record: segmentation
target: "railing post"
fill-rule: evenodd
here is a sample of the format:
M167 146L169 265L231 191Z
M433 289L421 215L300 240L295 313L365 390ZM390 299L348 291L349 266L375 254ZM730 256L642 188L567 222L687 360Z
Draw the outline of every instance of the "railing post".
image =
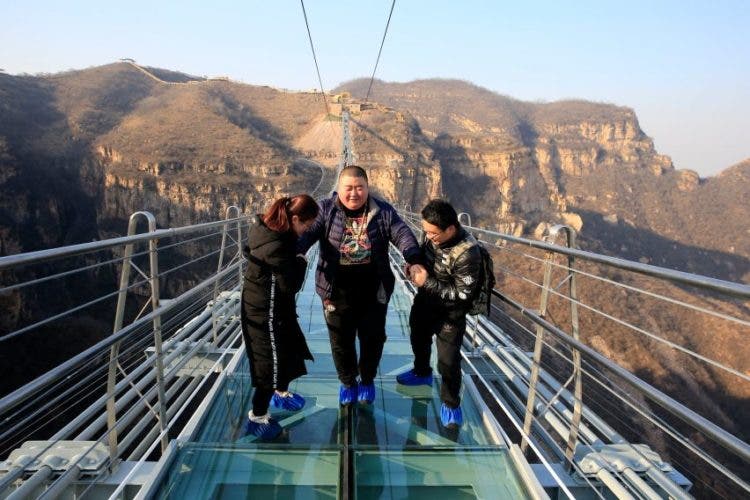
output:
M168 446L167 419L166 408L167 402L164 375L162 339L162 326L161 315L156 315L153 320L155 354L156 358L155 367L154 366L158 390L158 397L159 419L161 435L161 447L162 453L166 451ZM149 242L150 283L152 311L156 311L160 305L160 288L158 258L158 240L152 238ZM152 232L156 230L155 218L149 213L149 231Z
M237 252L234 258L238 258L240 262L238 280L241 285L243 277L241 261L242 243L241 234L240 207L233 205L228 207L227 206L225 219L226 221L222 227L222 238L218 264L217 269L217 273L221 271L223 266L224 257L226 249L226 242L229 231L229 220L233 218L237 218ZM213 312L215 308L219 293L219 284L217 281L214 285L213 299L212 322L213 344L218 345L218 332L217 326L218 322Z
M536 336L533 354L529 385L529 389L524 419L523 434L523 438L521 444L521 452L526 453L529 444L527 436L530 436L536 395L536 387L538 383L541 356L543 344L544 330L539 324L536 328ZM539 316L545 319L551 280L552 259L554 258L554 253L550 251L545 256L543 284L540 299Z
M115 388L116 384L119 349L121 342L117 342L110 348L110 358L108 370L107 391L107 415L108 437L110 456L110 462L113 467L116 463L118 442ZM166 428L166 398L165 393L161 330L161 316L157 315L153 320L154 339L156 360L155 367L158 390L158 402L160 427L162 431ZM122 329L130 277L134 244L129 242L125 247L113 332L115 333ZM149 253L150 275L148 279L151 290L151 302L152 310L158 309L160 300L159 291L157 239L149 239ZM156 231L156 222L154 217L150 212L141 211L131 215L128 226L128 236L135 235L138 216L144 217L148 224L148 232L152 233ZM168 442L168 436L163 432L162 442L162 452L166 449Z
M238 284L241 290L243 282L244 276L243 270L242 241L242 221L238 220L237 222L237 252L236 254L239 261L238 272ZM237 206L237 216L239 220L240 212Z
M574 400L573 411L566 449L567 464L570 469L577 442L582 411L582 385L580 352L576 349L572 349L573 375L574 388L573 392ZM537 324L536 331L536 336L530 377L529 390L524 421L524 436L530 435L531 427L540 367L544 330L541 326ZM571 306L571 326L574 339L579 340L579 324L577 304L577 281L574 269L575 258L568 253L567 275L566 279L569 283L569 295ZM552 259L555 257L553 251L548 251L545 260L543 286L541 294L539 316L545 318L551 284ZM556 225L549 229L546 240L553 243L561 230L566 232L566 243L568 248L576 249L576 235L575 230L568 226ZM525 452L528 445L527 438L523 438L521 449Z
M573 412L566 450L567 467L570 472L572 468L573 458L577 444L582 411L582 384L581 355L579 349L573 348L572 353L574 392L573 390L574 402ZM577 275L574 271L575 257L569 254L567 269L568 276L572 335L575 340L579 340L579 329L577 283ZM566 231L566 241L568 248L575 249L577 247L575 230L569 226L558 225L551 228L550 234L554 237L560 229Z

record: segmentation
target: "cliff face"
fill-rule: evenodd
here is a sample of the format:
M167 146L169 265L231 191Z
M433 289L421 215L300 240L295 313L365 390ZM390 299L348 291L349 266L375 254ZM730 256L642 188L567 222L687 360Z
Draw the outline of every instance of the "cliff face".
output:
M629 108L586 102L524 103L463 82L432 80L398 84L376 83L371 102L361 103L368 81L355 81L341 87L351 93L351 135L357 163L368 170L373 191L416 212L431 198L441 196L472 216L473 223L517 235L538 236L551 223L566 223L578 230L580 247L634 260L726 279L750 281L750 159L708 180L692 172L675 170L669 158L658 153ZM126 63L40 78L0 75L0 256L122 235L132 212L146 209L156 216L159 227L179 227L223 216L231 204L246 212L261 211L269 199L299 192L329 192L343 139L338 117L326 115L320 94L281 92L271 88L202 80L158 69L151 72L178 84L164 84ZM660 343L637 337L589 312L581 312L582 340L671 393L684 395L718 422L740 433L748 418L736 415L737 402L747 401L749 390L693 361L685 362ZM606 304L605 310L634 324L645 318L646 328L732 366L746 366L748 357L741 333L718 322L646 302L635 294L594 283L579 289L583 302ZM3 378L9 388L54 365L59 355L73 355L110 332L112 303L86 317L3 344L0 358L28 360L16 375ZM0 334L11 331L49 304L80 304L97 283L116 284L115 266L92 277L90 291L73 285L54 297L0 293ZM534 303L527 286L501 275L499 286L510 295ZM663 289L637 277L628 284L689 301L691 295L678 287ZM531 271L529 262L507 252L496 267ZM550 315L564 322L567 309L551 299ZM170 281L170 287L189 286L198 279L197 274ZM5 284L18 278L5 272L0 279ZM40 357L37 345L48 349Z
M357 163L368 170L374 190L386 199L415 208L423 206L429 199L441 194L443 182L439 165L433 158L433 151L420 129L416 121L403 113L377 106L366 110L353 113L350 128Z
M371 99L414 116L425 137L431 142L434 159L439 163L443 190L441 194L474 217L474 222L516 234L538 235L550 223L566 223L579 231L587 248L660 265L732 280L750 279L750 249L743 242L744 228L727 231L720 225L706 222L725 208L746 219L748 188L718 191L719 177L702 181L695 172L675 170L669 157L656 152L652 140L644 134L632 109L577 100L548 103L527 103L493 93L470 84L452 80L425 80L402 84L375 82ZM369 81L357 79L338 88L355 96L364 95Z
M473 216L473 222L517 234L538 235L547 224L562 222L577 228L586 247L652 263L730 279L748 279L750 253L746 229L739 221L748 219L747 183L739 180L747 165L712 179L702 180L694 172L674 170L669 158L656 152L652 141L642 132L632 109L580 101L525 103L463 82L429 79L405 84L375 84L373 101L364 104L352 99L351 133L357 162L369 170L375 192L415 210L432 197L443 196ZM192 79L188 75L152 70L179 83L167 85L126 63L112 65L40 78L0 75L0 193L0 251L10 253L89 240L124 231L126 216L137 210L153 210L161 226L186 224L220 216L230 204L247 211L260 210L267 199L299 191L313 191L324 173L328 183L342 147L339 119L325 115L319 94L282 92L271 88ZM364 93L368 81L355 81L342 86L355 96ZM732 212L729 231L715 221Z

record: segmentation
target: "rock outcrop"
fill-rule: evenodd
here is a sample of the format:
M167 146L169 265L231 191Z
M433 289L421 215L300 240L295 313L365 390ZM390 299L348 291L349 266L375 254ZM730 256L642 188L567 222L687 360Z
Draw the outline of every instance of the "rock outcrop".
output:
M289 92L220 80L192 82L191 78L166 72L168 84L125 63L113 65L39 78L0 75L0 256L124 234L128 216L139 209L153 212L160 227L177 227L223 216L228 206L237 205L245 212L259 211L273 197L305 191L327 192L339 159L342 137L338 113L347 103L351 110L351 136L357 163L368 170L373 190L396 204L417 211L429 199L441 195L472 216L472 223L515 235L541 235L551 224L564 223L578 230L581 247L635 260L727 279L750 281L750 214L748 161L733 167L713 178L701 179L695 172L675 170L669 158L658 153L629 108L589 102L525 103L463 82L435 80L396 84L376 83L370 102L362 103L368 81L346 84L353 98L337 102L329 116L319 94ZM615 358L625 351L629 365L663 377L665 369L648 343L633 343L598 324L591 342ZM44 305L45 298L23 297L17 293L0 296L0 330L9 331ZM665 318L665 329L682 342L683 317ZM726 342L706 347L708 352L742 358ZM107 333L107 326L88 319L89 341ZM719 331L720 327L707 323L696 326L699 331ZM3 282L12 283L15 277L3 275ZM727 385L716 377L709 384Z
M431 143L435 159L440 165L443 194L461 210L471 213L475 223L533 235L540 224L565 223L581 231L581 242L590 248L656 264L734 280L750 277L750 248L737 241L744 228L726 232L721 224L707 225L703 210L718 215L717 205L747 218L747 189L741 195L735 188L719 194L714 187L722 183L721 176L703 181L693 171L675 170L670 158L657 152L651 139L641 129L634 111L626 107L580 101L537 103L521 102L459 80L424 80L406 83L375 82L371 99L413 116ZM357 80L341 85L336 91L347 91L362 98L370 80ZM633 238L633 232L664 237ZM702 254L693 247L697 239L705 250Z

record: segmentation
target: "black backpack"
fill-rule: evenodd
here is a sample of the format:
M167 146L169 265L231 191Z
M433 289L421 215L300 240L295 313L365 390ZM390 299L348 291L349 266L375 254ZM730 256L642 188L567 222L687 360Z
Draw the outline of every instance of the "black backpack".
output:
M466 238L454 246L449 253L450 267L452 269L455 262L462 253L475 245L478 246L482 259L480 271L480 287L479 291L473 300L470 308L468 314L475 315L480 314L489 315L492 293L496 282L492 257L484 246L479 242L469 233Z

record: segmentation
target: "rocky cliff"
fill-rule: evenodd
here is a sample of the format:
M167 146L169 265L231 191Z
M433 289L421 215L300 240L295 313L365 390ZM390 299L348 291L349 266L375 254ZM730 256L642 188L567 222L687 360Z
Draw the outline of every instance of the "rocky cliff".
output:
M538 235L548 223L564 222L581 231L584 244L596 249L643 261L730 279L742 279L749 273L746 229L737 221L727 232L710 220L729 209L738 221L748 217L747 193L735 183L721 180L734 174L703 180L693 172L674 170L669 158L655 151L652 140L643 133L632 109L582 101L528 104L460 81L428 80L402 84L375 83L372 101L363 105L355 99L366 90L367 81L354 81L340 87L353 94L351 131L357 162L369 169L374 189L393 201L418 208L430 197L445 196L474 217L474 222L517 234ZM125 228L121 222L131 211L154 210L161 225L181 224L217 217L230 204L257 211L267 198L316 187L322 169L335 169L342 140L337 116L326 116L320 94L283 92L271 88L193 79L187 75L151 69L174 80L166 85L128 64L111 65L40 78L0 75L0 98L6 110L0 117L0 161L5 223L0 224L0 244L7 252L52 246L99 237L97 217L107 234ZM36 199L33 190L39 179L59 194ZM73 205L67 192L82 191ZM648 237L632 238L638 231ZM37 220L45 221L33 232Z
M750 218L747 183L728 189L723 177L736 177L741 165L711 179L700 179L695 172L675 169L669 157L656 152L652 141L642 130L632 109L606 104L577 101L530 103L499 95L465 82L453 80L423 80L403 84L375 82L371 99L412 115L431 144L434 160L440 164L443 192L457 207L472 214L477 223L514 233L539 236L548 223L563 222L580 231L583 244L589 248L655 264L732 280L750 280L750 250L746 228L738 221ZM342 85L336 90L363 97L369 80L356 80ZM727 226L707 222L726 209L736 215Z
M521 235L537 235L550 223L563 222L578 229L582 247L659 265L727 279L750 281L750 199L750 162L746 161L711 179L701 179L695 172L675 170L669 158L658 153L630 108L581 101L526 103L459 81L428 80L401 84L376 83L371 101L362 103L367 81L353 81L337 90L351 92L351 133L357 163L368 169L373 189L394 202L417 210L431 197L442 196L472 215L474 223ZM342 139L338 113L343 99L331 95L333 114L327 115L320 94L288 92L230 82L199 80L167 71L155 72L173 81L168 85L127 64L117 64L40 78L0 74L0 256L124 234L128 215L141 209L155 213L160 227L179 226L221 217L230 204L247 211L259 211L267 201L283 194L314 190L324 173L328 179L338 162ZM649 342L637 342L601 324L585 317L589 343L622 363L677 390L695 379L696 366L682 366ZM705 352L737 364L747 359L734 332L708 322L691 321L675 313L655 319L654 326L680 342L692 342ZM0 296L0 329L6 331L44 305L46 298L22 301L18 294ZM745 389L730 387L723 377L700 374L700 384L731 394L719 404L717 420L731 422L731 403L747 396ZM84 325L69 325L83 345L106 333L108 325L89 318ZM623 316L638 310L630 298L601 296L602 300L621 306ZM716 336L688 339L682 331L716 329ZM689 388L706 408L715 400L701 396L701 387ZM606 292L593 286L589 291L595 297Z

